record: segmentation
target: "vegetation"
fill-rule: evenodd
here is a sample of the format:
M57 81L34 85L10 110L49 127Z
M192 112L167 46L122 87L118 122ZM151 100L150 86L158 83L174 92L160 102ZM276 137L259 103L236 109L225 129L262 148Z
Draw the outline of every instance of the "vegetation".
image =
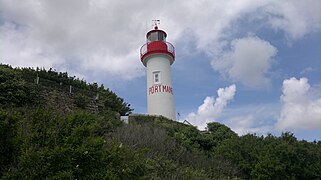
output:
M217 123L208 123L208 131L202 133L194 127L169 120L163 117L147 116L131 116L130 124L123 124L119 119L119 115L129 115L132 111L131 106L110 90L102 86L98 87L97 83L89 84L74 77L68 77L68 73L59 73L52 70L23 68L18 70L6 65L0 65L0 179L321 179L321 142L298 141L293 134L288 132L284 133L279 137L269 135L265 137L248 134L240 137L224 125Z

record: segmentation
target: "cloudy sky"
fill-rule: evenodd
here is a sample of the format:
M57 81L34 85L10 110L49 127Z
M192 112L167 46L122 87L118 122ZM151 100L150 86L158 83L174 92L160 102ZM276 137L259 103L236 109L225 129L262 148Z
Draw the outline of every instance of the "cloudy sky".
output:
M176 60L172 67L176 111L180 113L180 121L186 119L201 129L209 122L219 122L228 126L240 135L247 133L255 133L262 135L269 133L277 135L285 131L292 131L299 139L314 140L321 140L321 0L291 0L287 1L271 0L220 0L179 1L171 0L158 1L148 0L116 1L109 0L0 0L0 62L17 67L51 67L59 71L65 71L91 82L103 83L105 87L109 87L128 102L135 108L135 113L146 113L146 81L145 70L139 59L139 49L145 42L145 35L152 27L152 19L161 19L160 28L166 31L168 35L167 40L176 46Z

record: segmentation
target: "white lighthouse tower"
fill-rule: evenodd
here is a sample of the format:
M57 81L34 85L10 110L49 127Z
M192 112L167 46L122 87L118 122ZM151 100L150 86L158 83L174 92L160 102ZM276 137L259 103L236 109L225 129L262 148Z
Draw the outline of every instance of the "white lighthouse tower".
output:
M174 46L168 42L166 40L167 35L165 31L158 29L157 22L160 20L155 20L154 29L148 32L146 36L148 42L142 46L140 50L140 54L141 60L143 64L147 69L147 104L148 114L153 115L161 115L170 119L176 120L174 104L173 89L172 85L171 72L170 66L172 65L175 59L175 55Z

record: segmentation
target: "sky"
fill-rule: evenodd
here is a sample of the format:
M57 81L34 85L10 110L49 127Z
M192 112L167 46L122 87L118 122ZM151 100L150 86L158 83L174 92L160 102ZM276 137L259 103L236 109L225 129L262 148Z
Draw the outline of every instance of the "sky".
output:
M145 35L152 27L152 19L161 19L159 28L167 32L167 40L175 46L176 58L172 67L172 72L175 108L180 115L178 121L186 120L203 130L208 122L218 122L226 125L240 135L251 133L259 135L272 134L278 136L283 132L290 131L298 138L310 141L321 139L321 1L317 0L258 0L205 0L191 1L165 0L161 1L147 0L118 1L108 0L0 0L0 63L9 64L15 67L44 67L66 72L92 83L96 82L110 88L134 108L134 113L146 113L146 84L145 67L140 63L139 49L146 42Z

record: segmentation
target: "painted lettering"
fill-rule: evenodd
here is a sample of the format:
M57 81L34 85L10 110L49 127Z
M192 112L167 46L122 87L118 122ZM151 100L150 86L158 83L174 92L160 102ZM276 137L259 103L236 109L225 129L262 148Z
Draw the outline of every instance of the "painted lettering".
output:
M149 94L154 94L154 86L153 86L149 88Z
M148 94L151 95L155 93L168 93L173 94L173 90L171 86L165 85L154 85L148 88Z
M166 87L168 86L163 85L162 87L162 91L165 92L166 92Z
M154 86L155 88L155 93L159 92L158 91L158 86Z

